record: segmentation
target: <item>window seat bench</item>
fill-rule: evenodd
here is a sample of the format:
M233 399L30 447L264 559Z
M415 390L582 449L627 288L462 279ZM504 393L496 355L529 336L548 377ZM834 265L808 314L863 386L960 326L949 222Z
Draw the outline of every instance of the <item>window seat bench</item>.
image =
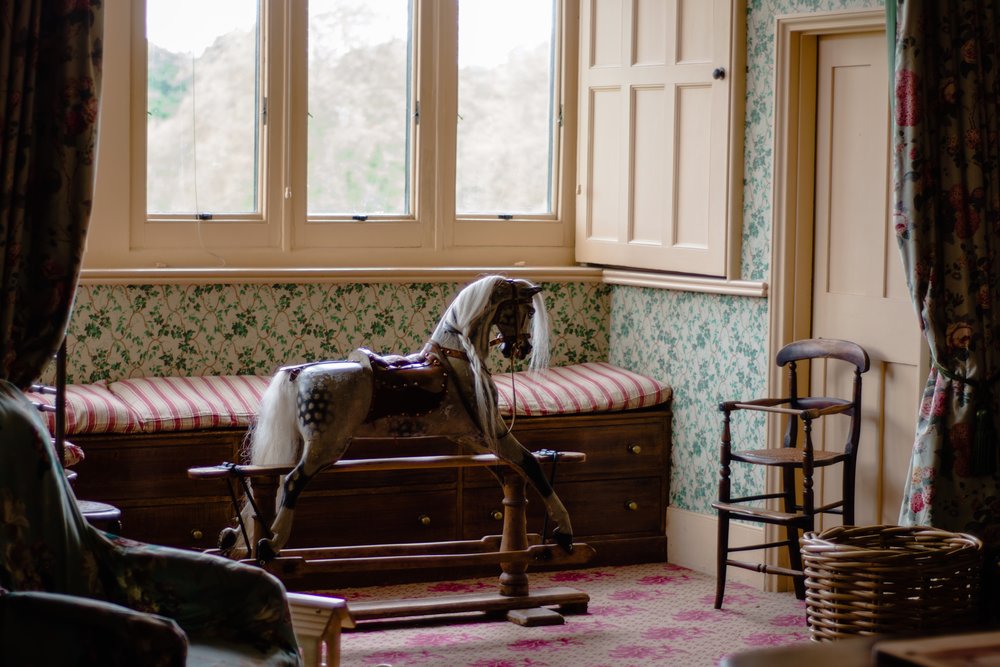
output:
M124 537L198 550L214 547L219 529L232 524L233 513L225 483L188 479L187 468L241 460L240 450L269 379L263 375L141 378L66 387L66 434L83 452L75 485L79 496L112 504L122 509ZM513 424L513 432L528 449L584 451L587 462L555 470L555 487L569 510L577 537L598 549L594 564L649 562L666 558L665 518L670 474L671 389L660 381L599 361L537 371L495 375L501 410ZM324 473L312 482L299 503L289 548L472 539L501 532L503 492L489 471L477 468L342 474ZM444 437L409 440L359 438L353 442L345 458L468 453ZM529 489L529 531L541 532L543 520L540 502ZM34 395L33 400L52 402L52 396Z

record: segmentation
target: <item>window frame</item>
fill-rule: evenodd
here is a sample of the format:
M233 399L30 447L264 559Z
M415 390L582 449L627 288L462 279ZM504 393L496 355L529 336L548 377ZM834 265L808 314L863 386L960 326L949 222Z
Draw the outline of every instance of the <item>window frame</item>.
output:
M292 0L261 0L261 92L267 99L267 123L261 125L260 215L216 215L209 221L162 215L148 216L146 210L146 52L144 0L133 0L107 7L101 152L86 269L115 268L245 266L283 268L329 266L495 266L525 264L569 265L573 263L577 10L574 0L556 0L556 69L554 117L561 106L563 122L553 131L553 214L501 220L484 215L455 215L455 126L457 114L457 0L414 0L415 51L414 102L419 102L420 120L414 131L411 216L373 216L364 222L328 217L321 222L306 219L306 127L293 120L306 114L307 14L305 3ZM123 65L114 55L128 54ZM129 183L124 197L120 183ZM126 132L119 131L124 116Z

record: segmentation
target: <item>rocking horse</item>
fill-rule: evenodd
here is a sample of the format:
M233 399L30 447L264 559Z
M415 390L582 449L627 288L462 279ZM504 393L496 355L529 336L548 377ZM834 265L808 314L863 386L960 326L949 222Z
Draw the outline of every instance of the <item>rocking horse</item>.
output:
M269 536L255 534L257 511L249 493L239 517L240 527L224 529L220 536L220 551L231 558L253 558L263 565L279 556L289 537L297 500L311 479L343 457L354 437L396 437L447 436L478 455L491 453L535 487L555 527L552 537L565 554L574 552L573 533L568 512L548 481L537 458L517 441L499 415L496 390L485 360L491 346L499 345L504 358L524 359L531 355L531 368L545 367L548 359L548 320L540 287L521 279L487 275L463 289L447 309L424 348L416 354L381 357L362 347L343 361L322 361L280 368L264 393L249 445L249 462L254 466L295 465L283 480ZM500 335L490 340L494 326Z

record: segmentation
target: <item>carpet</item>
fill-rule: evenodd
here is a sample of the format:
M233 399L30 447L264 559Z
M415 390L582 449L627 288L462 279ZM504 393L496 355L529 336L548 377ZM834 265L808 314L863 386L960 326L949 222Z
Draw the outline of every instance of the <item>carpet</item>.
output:
M713 609L715 578L669 564L646 564L545 573L530 573L531 587L570 586L584 591L591 597L587 615L567 615L565 624L530 628L499 620L487 620L483 614L406 621L369 621L342 636L342 667L413 666L452 667L711 667L726 655L743 650L808 641L804 605L790 593L766 593L751 587L730 582L722 611ZM496 590L496 578L330 591L348 601L421 597Z

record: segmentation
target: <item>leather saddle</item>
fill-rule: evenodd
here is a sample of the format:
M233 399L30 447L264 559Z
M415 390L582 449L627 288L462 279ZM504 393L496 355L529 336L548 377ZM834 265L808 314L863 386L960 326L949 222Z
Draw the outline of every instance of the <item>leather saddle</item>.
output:
M399 415L418 416L429 413L441 405L447 392L447 368L429 345L419 352L408 355L380 355L366 348L359 348L348 356L348 360L369 367L373 375L374 391L367 421L373 421L386 416Z

